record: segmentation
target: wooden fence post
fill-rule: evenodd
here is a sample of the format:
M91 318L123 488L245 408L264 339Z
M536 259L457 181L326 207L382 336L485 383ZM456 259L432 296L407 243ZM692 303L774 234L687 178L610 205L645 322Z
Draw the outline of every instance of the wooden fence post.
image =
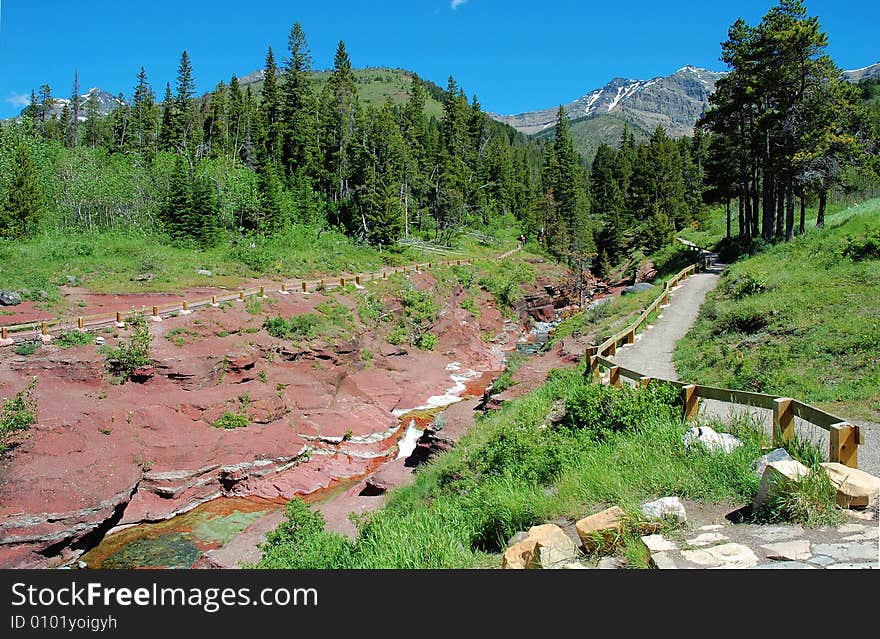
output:
M695 420L698 414L698 397L696 393L696 386L692 384L688 384L681 388L682 410L684 420L689 421Z
M635 342L635 328L634 328L629 332L627 333L626 338L626 344L634 344Z
M829 460L833 462L837 462L849 467L854 468L858 468L858 429L847 423L839 423L831 426L829 430L830 432Z
M264 286L260 286L259 295L260 297L264 297L265 295Z
M340 278L340 286L341 288L345 288L346 285L345 278Z
M599 366L598 356L594 355L589 357L589 377L591 380L598 379L601 377Z
M359 275L355 277L355 282L356 286L361 286L361 279Z
M240 291L239 295L239 299L240 301L244 301L245 299L245 293L244 291Z
M41 335L44 336L48 335L48 329L47 322L42 320L41 325Z
M773 414L773 439L774 445L778 446L793 440L795 435L793 418L794 416L791 407L792 399L783 397L774 399Z
M301 284L301 288L303 293L307 293L308 292L307 288L307 284L304 280Z
M647 388L650 384L652 380L653 379L649 376L642 376L639 381L642 388Z
M83 317L79 317L78 320L78 329L80 330L84 330L84 319Z
M608 350L608 354L612 357L616 355L617 347L617 341L615 340L616 341L612 341Z
M6 327L2 327L2 329L0 329L0 338L4 341L8 340L8 332Z
M609 385L618 388L621 386L620 375L620 370L619 366L614 366L609 369Z

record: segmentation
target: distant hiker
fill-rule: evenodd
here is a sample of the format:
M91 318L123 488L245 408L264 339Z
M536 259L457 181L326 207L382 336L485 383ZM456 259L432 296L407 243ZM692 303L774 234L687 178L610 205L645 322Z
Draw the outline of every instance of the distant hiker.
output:
M526 242L526 238L524 234L519 235L519 248L523 248Z

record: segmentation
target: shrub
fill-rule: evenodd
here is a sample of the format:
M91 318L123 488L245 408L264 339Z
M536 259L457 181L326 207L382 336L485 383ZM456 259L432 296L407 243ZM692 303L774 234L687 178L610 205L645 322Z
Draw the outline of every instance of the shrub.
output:
M321 316L313 313L292 316L289 320L277 316L265 319L263 326L271 336L278 338L293 339L311 338L317 336L319 327L323 324Z
M226 412L219 418L211 423L215 428L232 429L247 427L250 422L249 418L245 415L230 412Z
M7 448L6 438L9 434L29 429L36 419L37 415L37 404L34 393L38 379L34 377L23 391L18 392L14 397L6 400L0 410L0 453Z
M586 429L600 438L606 438L614 432L637 429L644 421L671 416L673 407L678 400L679 392L670 384L658 384L654 383L645 388L626 385L617 388L595 384L584 385L574 390L566 401L567 423L571 428Z
M129 379L136 368L153 363L150 353L152 337L146 318L142 315L133 312L126 319L126 324L132 328L132 334L128 341L121 341L114 347L104 347L103 351L106 357L108 370L124 379Z
M39 341L26 341L22 342L15 346L14 352L18 355L23 356L27 356L31 355L36 352L40 348L41 344Z
M401 344L406 340L407 334L406 329L400 326L398 326L388 334L387 341L391 344L397 346Z
M285 510L286 520L266 535L266 544L260 548L266 553L258 566L262 568L306 569L337 569L353 567L353 543L346 537L328 532L324 529L325 523L321 513L312 511L301 499L297 498L288 503Z
M93 340L92 336L85 332L77 330L64 331L55 341L56 345L63 349L91 344Z
M415 346L422 350L433 350L436 345L438 339L436 334L430 333L424 333L418 337L415 341Z
M880 259L880 231L875 231L872 233L867 233L864 238L858 238L846 237L846 245L843 251L843 255L850 258L854 261L861 261L871 259Z
M732 282L729 288L729 295L735 299L741 299L748 296L764 292L767 288L766 273L758 273L756 274L746 273Z

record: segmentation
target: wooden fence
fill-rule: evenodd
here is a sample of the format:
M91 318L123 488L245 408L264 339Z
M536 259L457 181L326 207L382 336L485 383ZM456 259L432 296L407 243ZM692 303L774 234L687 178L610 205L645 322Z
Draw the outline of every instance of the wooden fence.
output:
M687 242L682 242L700 253L696 263L683 269L664 284L664 290L632 323L597 346L590 347L587 351L589 375L612 385L619 386L623 377L645 386L656 381L671 384L680 390L683 417L687 420L693 420L697 417L700 398L726 403L770 409L773 415L773 439L775 446L795 438L794 417L799 418L829 432L829 460L855 468L858 464L858 446L865 443L864 430L832 414L795 399L767 394L721 388L646 376L642 373L622 367L607 357L615 355L619 344L634 344L636 333L648 323L649 317L663 306L669 304L670 291L682 281L711 264L715 254L704 251ZM609 372L606 380L602 375L602 368Z
M300 293L304 294L353 284L357 286L379 279L387 279L388 274L414 272L431 269L435 266L472 265L475 259L460 259L448 261L420 263L386 269L376 272L362 273L344 277L309 280L298 280L278 283L280 294ZM166 317L188 314L197 308L216 307L225 302L242 301L251 297L262 297L266 295L266 285L256 288L244 289L232 294L193 301L185 300L161 307L153 305L148 311L145 307L141 312L156 321ZM0 327L0 345L14 345L16 336L28 339L35 334L43 336L73 328L72 322L59 318L8 325ZM124 312L120 311L76 317L76 329L87 332L114 325L120 328L124 326L124 314L138 311L131 309ZM515 249L493 259L504 259L519 249Z

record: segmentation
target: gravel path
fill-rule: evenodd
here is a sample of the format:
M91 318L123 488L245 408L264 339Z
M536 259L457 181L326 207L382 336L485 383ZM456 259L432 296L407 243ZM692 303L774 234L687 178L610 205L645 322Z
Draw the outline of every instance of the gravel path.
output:
M613 359L621 366L641 372L648 376L679 380L672 356L676 344L694 324L708 292L718 284L720 274L726 265L717 264L711 269L691 276L670 293L670 306L665 307L655 325L638 335L635 344L618 348L617 354ZM880 424L854 420L865 432L865 444L859 447L859 468L880 477ZM701 404L701 415L708 418L725 419L748 412L764 423L768 433L772 432L772 411L764 409L735 405L704 399ZM824 448L827 456L828 432L795 418L795 428L800 435L816 442Z

